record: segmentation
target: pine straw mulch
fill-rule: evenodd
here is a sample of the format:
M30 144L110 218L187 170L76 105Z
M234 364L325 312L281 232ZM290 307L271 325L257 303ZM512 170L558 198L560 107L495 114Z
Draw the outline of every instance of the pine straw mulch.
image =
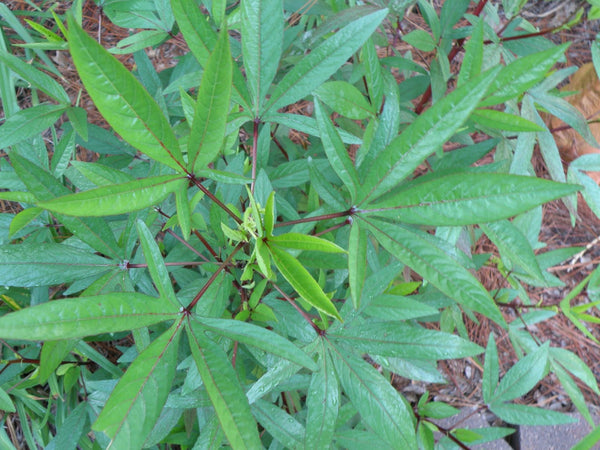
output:
M395 377L394 383L412 402L427 388L434 397L458 405L480 405L482 401L480 389L482 366L479 360L470 358L465 360L440 362L439 368L449 381L447 385L426 385ZM584 247L594 242L600 230L600 220L580 201L578 222L572 228L569 215L563 203L558 201L545 205L541 241L547 243L546 251L575 245ZM582 335L567 318L559 313L550 319L529 328L540 342L550 340L552 345L574 351L600 379L600 347ZM582 259L556 268L553 273L565 283L565 288L531 289L528 294L534 303L540 302L544 305L555 305L595 268L600 259L599 247L594 245L585 254ZM566 22L573 13L573 7L584 2L556 0L552 1L536 0L528 4L524 16L541 30ZM581 65L591 60L589 46L598 30L597 24L583 23L570 30L564 30L550 37L556 42L571 42L565 65ZM87 95L67 54L57 52L53 59L65 77L61 82L73 100L82 92L80 105L86 109L91 123L106 127L106 123ZM111 47L128 35L128 31L113 25L93 2L84 3L84 27L90 35L97 37L105 47ZM493 331L496 335L502 373L509 369L517 359L506 333L485 318L480 318L479 325L467 320L467 329L472 340L485 347L489 333ZM554 377L550 376L543 380L527 398L522 399L523 403L567 411L572 409L572 405ZM186 52L188 48L179 34L157 49L148 49L147 53L158 71L176 64L177 57ZM484 268L478 274L483 284L490 290L509 287L507 283L495 270ZM401 23L403 33L419 28L428 29L415 7ZM479 253L491 252L498 256L497 251L487 239L480 239L475 251ZM390 29L390 45L402 53L409 49ZM115 361L121 352L103 342L98 349ZM590 405L600 406L600 399L584 385L580 385ZM80 147L76 158L87 161L92 161L98 156ZM26 1L7 1L12 10L29 10ZM311 102L301 102L294 112L310 114L312 110ZM545 175L539 152L535 153L535 166L541 176ZM129 68L134 66L132 55L118 55L119 59ZM2 212L16 212L14 205L2 201L0 208ZM304 136L299 134L289 136L304 146L309 145ZM585 291L573 300L572 304L588 302ZM518 319L513 309L503 308L508 320ZM421 54L416 59L427 65L433 55ZM592 333L600 339L599 327L590 327ZM27 96L21 96L23 108L29 106ZM435 0L434 5L439 9L444 1ZM383 56L389 54L389 49L380 49Z

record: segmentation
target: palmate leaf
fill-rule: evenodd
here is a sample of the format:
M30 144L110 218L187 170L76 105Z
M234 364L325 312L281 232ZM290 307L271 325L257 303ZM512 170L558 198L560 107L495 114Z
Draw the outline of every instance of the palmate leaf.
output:
M57 285L63 283L69 283L87 277L98 276L116 267L118 263L83 250L66 245L51 243L21 243L23 244L6 245L0 246L0 285L25 287Z
M360 220L364 223L375 237L394 257L414 270L445 294L459 303L482 314L503 326L506 324L499 309L488 292L470 272L438 246L434 245L429 236L417 230L398 224L392 224L374 219L365 219L359 216Z
M176 191L183 184L187 184L187 178L177 175L163 175L133 181L121 184L106 186L57 198L49 201L38 202L39 206L57 213L76 216L100 216L121 214L142 209L160 203L171 193Z
M464 123L480 101L485 91L497 75L499 68L490 70L458 88L436 103L431 108L421 115L383 150L375 159L370 166L359 194L360 204L371 202L388 191L408 176L429 156L441 147L459 128Z
M193 357L207 392L210 398L222 428L232 448L249 449L261 448L261 444L256 423L252 415L247 398L238 380L237 375L225 351L206 336L204 329L192 325L186 328Z
M63 299L49 302L8 314L0 318L0 338L7 339L32 340L52 340L78 338L92 335L136 329L176 318L180 311L164 300L138 293L113 293L89 297L82 297L74 299Z
M195 172L205 168L220 152L225 136L230 100L232 76L232 62L229 44L229 38L226 27L221 32L218 40L204 70L198 94L193 121L188 142L188 167Z
M383 9L378 11L371 12L343 27L304 57L282 79L272 93L262 112L263 117L269 110L274 112L282 107L295 102L306 96L327 79L366 41L387 15L388 9ZM270 120L264 116L265 121Z
M120 449L134 449L141 448L152 430L167 399L175 373L178 345L182 327L181 319L149 345L134 361L116 385L98 418L91 428L96 431L103 431L111 440L111 448Z
M254 117L258 117L268 90L276 74L281 54L283 40L284 22L282 2L278 0L250 0L241 2L241 30L242 52L248 87L251 94Z
M492 222L508 218L529 210L543 203L577 192L581 187L532 177L489 173L452 173L434 177L426 176L379 202L370 205L362 213L367 215L371 214L396 220L404 223L440 226L457 226Z
M407 403L386 379L370 365L360 358L339 348L331 346L329 350L341 385L344 391L360 414L364 422L391 448L413 449L418 448L416 440L413 414Z
M179 172L184 172L184 163L177 139L170 125L155 100L128 70L80 27L70 14L68 20L69 31L68 36L69 45L74 64L85 87L100 112L110 125L130 144L153 159L174 169Z

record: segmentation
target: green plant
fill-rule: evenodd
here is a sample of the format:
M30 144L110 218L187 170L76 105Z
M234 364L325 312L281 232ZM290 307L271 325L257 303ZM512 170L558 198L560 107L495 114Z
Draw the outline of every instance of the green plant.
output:
M564 105L553 89L570 71L550 72L568 47L526 37L533 50L526 54L509 40L504 43L480 16L485 1L479 2L466 27L454 28L470 6L467 0L442 8L439 17L427 1L354 6L336 0L321 2L295 25L287 27L281 2L273 0L212 1L205 16L194 0L140 2L140 12L131 13L116 2L102 2L121 25L144 29L112 52L136 51L137 73L131 73L81 28L80 1L64 19L54 14L57 30L43 32L45 48L68 49L86 90L110 126L123 140L92 124L53 78L3 48L0 54L3 76L2 101L7 105L16 78L53 99L24 110L7 109L0 140L9 157L3 160L0 198L21 204L18 215L3 215L4 232L0 255L0 293L3 301L0 338L7 340L0 379L0 408L19 414L28 446L140 448L163 444L199 448L229 445L235 448L360 448L366 442L392 448L434 448L434 419L454 415L457 409L424 396L411 406L390 383L391 373L426 382L443 382L436 361L483 355L482 405L510 424L546 424L570 421L561 413L511 403L531 390L552 369L582 412L589 414L569 371L598 392L593 374L573 353L536 341L522 326L549 317L554 311L540 310L507 323L498 305L528 299L523 285L547 286L556 281L545 269L569 255L536 255L542 203L575 194L581 187L565 182L557 152L544 154L555 182L534 177L530 161L534 143L552 138L536 109L553 112L595 143L585 120ZM416 2L431 29L403 36L415 49L438 51L428 71L400 53L380 61L376 49L398 16ZM463 315L472 322L483 316L508 331L522 358L500 379L494 336L484 350L466 336ZM157 74L140 48L160 43L180 30L190 49L176 67ZM447 431L445 439L461 446L500 438L512 431L504 428ZM489 263L504 272L514 289L489 293L471 272ZM501 261L470 252L483 233L500 249ZM123 354L117 364L102 356L91 342L120 341ZM102 151L94 163L74 159L77 142ZM466 49L459 72L453 74L448 63L455 40ZM291 104L313 97L314 117L286 112ZM310 135L308 150L288 138L290 129ZM39 133L52 129L53 155L49 160ZM420 90L431 92L432 106L410 103ZM495 146L495 162L473 167ZM476 144L470 136L476 130L490 137ZM504 2L515 17L522 2ZM529 26L521 19L510 31L517 34ZM442 145L451 141L463 147L446 153ZM391 68L402 71L406 80L398 85ZM64 112L70 121L60 127L53 125ZM423 278L416 281L405 276L409 267ZM47 385L41 402L31 394ZM451 78L457 87L446 92Z

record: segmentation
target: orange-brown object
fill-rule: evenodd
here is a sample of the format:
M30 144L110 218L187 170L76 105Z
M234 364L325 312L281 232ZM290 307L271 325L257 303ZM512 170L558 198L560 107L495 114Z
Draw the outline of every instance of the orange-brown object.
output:
M596 117L600 111L600 82L594 68L592 63L586 63L572 76L570 83L561 90L566 91L576 91L577 93L565 99L578 109L588 119ZM555 132L554 136L561 155L565 161L570 162L582 155L590 153L600 153L600 149L594 147L585 141L576 131L571 128ZM551 117L549 125L550 129L555 129L565 127L565 123L556 117ZM590 126L591 131L597 140L600 141L600 123L591 123Z

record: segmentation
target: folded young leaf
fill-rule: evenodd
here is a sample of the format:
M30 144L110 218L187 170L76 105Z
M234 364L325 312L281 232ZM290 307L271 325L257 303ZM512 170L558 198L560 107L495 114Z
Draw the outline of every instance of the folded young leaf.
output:
M310 235L300 233L290 232L275 236L268 237L268 241L273 243L280 247L292 249L297 249L311 251L317 251L329 253L347 253L344 249L333 243L325 239Z
M32 243L26 243L0 246L0 285L25 287L58 285L64 283L69 283L83 278L100 275L116 267L118 263L83 250L65 245L52 243Z
M52 340L78 338L106 333L135 329L178 318L179 310L165 300L137 293L112 293L96 296L52 301L11 313L0 318L0 338L36 341L41 340Z
M121 184L106 186L57 198L49 201L38 202L38 206L58 213L75 216L100 216L121 214L142 209L160 203L171 193L177 191L181 185L187 183L187 178L177 175L162 175L133 181Z
M111 440L111 446L116 449L135 449L143 447L145 441L154 427L168 396L175 373L177 358L179 338L181 334L181 322L179 321L154 341L138 356L118 382L95 423L91 426L93 430L104 432Z
M68 20L69 29L68 38L72 58L83 83L98 109L114 130L122 136L124 140L151 158L180 172L184 172L184 162L177 139L169 123L163 114L159 105L134 76L115 58L81 28L70 14Z
M298 260L285 251L274 245L269 245L267 248L272 257L275 264L285 278L304 300L320 311L341 321L342 319L334 305L331 301L325 294L322 289Z
M249 449L262 448L256 423L250 409L248 400L238 380L237 375L225 351L218 345L208 339L203 330L194 330L190 327L186 327L188 339L193 357L209 397L217 415L222 428L232 448Z
M406 188L386 197L382 201L369 205L361 214L391 218L405 223L444 226L457 226L492 222L511 217L531 209L546 202L575 193L579 190L579 186L560 183L534 177L488 173L451 173L447 175L418 179Z

